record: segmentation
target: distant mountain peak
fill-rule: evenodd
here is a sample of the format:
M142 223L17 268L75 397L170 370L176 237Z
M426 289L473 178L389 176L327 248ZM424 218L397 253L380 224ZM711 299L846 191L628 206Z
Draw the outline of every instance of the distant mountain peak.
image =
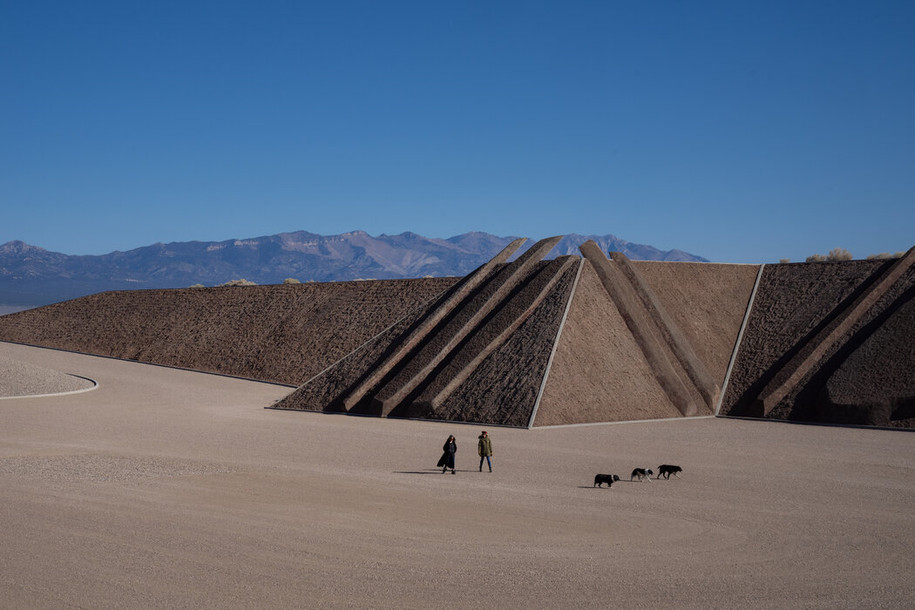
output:
M0 254L22 254L47 252L46 250L40 247L31 245L19 240L14 240L1 245L0 246Z
M95 256L77 256L51 252L16 240L0 246L0 305L40 305L109 290L148 288L182 288L198 284L213 286L242 278L261 284L281 283L289 277L302 281L351 281L357 279L394 279L430 276L463 276L485 263L517 237L504 237L477 231L446 238L431 238L407 231L400 234L373 236L362 230L327 236L300 230L267 236L211 241L157 243L127 251ZM665 252L651 246L629 243L612 235L586 236L571 234L563 237L549 257L578 253L578 246L591 239L605 251L621 251L634 260L705 260L676 250ZM538 240L531 237L524 246L529 247Z

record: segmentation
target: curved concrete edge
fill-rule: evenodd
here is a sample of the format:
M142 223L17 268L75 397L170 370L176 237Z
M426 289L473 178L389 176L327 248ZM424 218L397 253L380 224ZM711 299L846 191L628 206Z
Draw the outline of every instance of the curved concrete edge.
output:
M0 340L0 343L8 343L12 345L16 345L79 355L97 358L109 359L121 362L151 366L160 367L169 369L217 376L231 379L235 379L295 389L300 386L283 383L267 381L260 379L229 374L190 368L160 363L136 360L125 358L75 350L21 342ZM83 377L85 380L90 378Z
M96 390L100 385L97 380L87 377L68 373L69 376L88 381L92 383L92 386L82 389L56 393L36 394L31 394L12 396L4 396L0 397L0 401L4 400L33 398L39 398L63 396L78 394Z

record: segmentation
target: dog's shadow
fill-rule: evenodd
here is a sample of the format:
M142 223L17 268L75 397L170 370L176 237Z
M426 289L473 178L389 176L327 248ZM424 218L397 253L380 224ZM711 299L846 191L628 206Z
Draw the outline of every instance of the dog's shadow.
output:
M436 468L434 469L421 470L411 471L394 471L394 474L406 474L419 475L442 474L446 474L449 472L443 473L440 469Z
M612 486L602 487L604 486L599 487L591 485L579 485L578 488L581 489L610 489ZM618 480L620 481L614 481L614 485L622 483L627 483L625 484L634 483L638 483L641 481Z

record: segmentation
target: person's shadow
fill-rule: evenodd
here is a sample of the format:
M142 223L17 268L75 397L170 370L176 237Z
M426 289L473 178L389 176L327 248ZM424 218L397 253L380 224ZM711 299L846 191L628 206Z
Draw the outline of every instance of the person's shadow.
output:
M439 474L443 474L441 469L436 468L419 471L394 471L395 474L409 474L420 475ZM444 473L447 474L451 471Z

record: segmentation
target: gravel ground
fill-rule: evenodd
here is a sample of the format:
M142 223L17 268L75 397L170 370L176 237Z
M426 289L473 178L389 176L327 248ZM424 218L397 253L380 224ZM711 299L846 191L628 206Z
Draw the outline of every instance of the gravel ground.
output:
M288 393L286 387L0 342L0 357L98 379L97 391L55 397L5 400L0 403L0 593L4 608L314 608L329 607L684 608L899 608L911 606L915 519L915 436L908 432L708 418L534 429L488 428L494 442L494 473L478 473L475 445L480 426L270 410L263 408ZM627 481L633 466L656 468L662 462L683 466L682 479L637 483ZM457 475L443 475L433 467L449 433L458 437ZM606 489L591 486L596 472L621 474L623 480Z

